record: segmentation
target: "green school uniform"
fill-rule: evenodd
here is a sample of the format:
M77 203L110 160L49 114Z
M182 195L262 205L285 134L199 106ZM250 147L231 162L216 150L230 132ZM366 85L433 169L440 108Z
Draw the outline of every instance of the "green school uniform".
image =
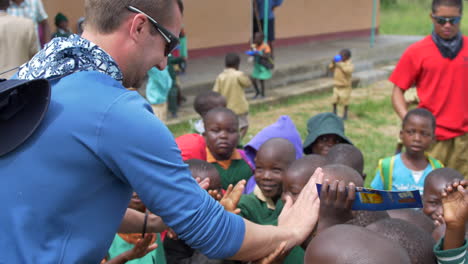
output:
M217 161L211 153L208 148L206 148L207 158L207 162L212 163L216 168L220 174L222 187L225 191L230 184L235 185L240 181L245 179L247 182L252 175L254 173L248 164L242 157L237 149L235 149L229 161Z
M158 245L157 249L149 253L145 256L125 263L129 264L166 264L166 260L164 250L163 244L160 237L160 234L157 234L157 238L156 243ZM117 234L116 235L113 242L108 252L108 261L116 257L126 251L131 250L134 246L133 244L129 243L123 239Z
M275 204L270 198L266 198L261 191L257 185L253 193L246 195L242 195L242 196L237 207L241 209L240 215L246 219L255 223L262 225L278 225L278 218L284 205L280 198ZM304 256L305 252L300 246L295 246L291 251L284 261L283 264L302 264L304 260Z

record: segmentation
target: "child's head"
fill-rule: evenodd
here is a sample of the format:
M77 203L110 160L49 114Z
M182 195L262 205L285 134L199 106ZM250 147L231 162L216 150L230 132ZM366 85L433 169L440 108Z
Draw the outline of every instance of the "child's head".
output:
M337 144L330 149L326 157L327 161L327 164L340 164L348 166L354 169L359 173L364 176L364 171L363 173L364 165L364 158L362 152L356 147L352 145L348 144Z
M398 210L389 210L388 213L392 219L393 218L400 219L406 221L415 225L427 232L428 234L432 234L433 231L435 227L433 221L420 210L408 209L402 209Z
M240 57L238 54L234 53L227 53L225 57L225 66L226 68L230 68L239 69L240 61Z
M318 263L337 264L372 264L376 263L383 264L392 264L396 263L403 264L407 264L411 263L407 253L400 245L372 231L365 228L351 225L335 225L319 233L311 242L308 246L305 255L304 264L314 264Z
M322 168L322 169L324 176L324 180L329 180L330 182L335 181L344 181L347 186L350 182L354 183L356 187L363 187L363 181L362 177L357 171L352 168L345 165L339 164L330 164L332 165L327 165Z
M222 188L221 183L221 179L219 173L214 165L203 160L195 159L191 159L184 162L188 165L190 170L193 178L198 178L202 181L208 178L210 182L208 189L209 190L216 190L220 191Z
M353 211L353 218L347 222L345 223L347 224L365 227L372 223L373 223L382 219L389 218L389 213L386 212L388 211L372 211L356 210L358 211Z
M225 97L218 93L210 90L206 91L204 91L198 94L196 97L194 101L194 108L197 113L203 118L206 114L206 113L212 109L219 107L225 107L227 106L227 102Z
M345 143L352 144L350 140L345 136L344 129L344 124L341 118L336 115L332 113L321 113L313 117L308 120L307 125L308 134L305 141L303 145L305 154L318 154L323 156L327 155L330 148L337 144L341 143Z
M428 174L424 182L423 205L424 205L423 212L434 220L436 220L440 217L443 217L443 210L441 196L441 192L443 191L447 184L450 184L456 180L463 180L464 178L462 174L455 170L450 168L442 168L434 170Z
M211 110L205 115L203 119L205 130L203 134L205 138L207 147L216 160L229 160L239 141L239 124L237 115L231 110L223 107L219 107Z
M406 249L412 264L435 264L435 256L433 253L433 249L435 242L431 235L417 226L401 219L387 218L371 224L367 228L397 243Z
M295 201L300 193L311 177L317 168L325 166L326 162L325 158L323 156L312 154L313 155L308 155L300 159L294 161L289 167L284 176L283 181L283 194L288 195Z
M264 143L259 149L255 158L256 167L254 176L258 187L260 188L265 197L271 198L275 200L281 196L282 190L282 180L288 168L295 159L296 157L296 153L294 145L286 139L280 138L272 138Z
M55 23L56 27L61 29L66 30L68 29L68 19L64 14L60 13L58 13L55 17Z
M140 212L144 212L146 211L146 207L141 200L136 192L133 192L132 197L128 206L128 208L130 208L136 210Z
M342 49L340 52L341 57L342 55L342 60L345 61L346 61L351 58L352 54L350 50L348 49Z
M413 153L424 153L430 146L433 143L436 125L436 120L432 113L425 109L421 108L417 108L409 111L404 118L402 124L402 128L400 132L400 138L405 146L406 152Z
M254 41L253 39L254 44L259 45L261 45L263 43L264 39L264 34L260 32L256 32L254 35Z

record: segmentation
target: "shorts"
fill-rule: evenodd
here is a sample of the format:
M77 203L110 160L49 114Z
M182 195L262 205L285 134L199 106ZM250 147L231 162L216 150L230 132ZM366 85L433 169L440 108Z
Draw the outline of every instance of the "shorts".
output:
M346 106L348 107L352 89L351 87L334 87L333 92L333 104L338 104Z
M244 128L249 126L248 117L248 113L244 114L238 115L239 125L239 130L240 130Z
M445 167L452 168L463 174L465 179L468 179L468 133L451 139L442 141L438 141L432 145L428 153L431 156L437 159L442 162Z
M275 19L273 18L268 20L268 41L271 42L275 40ZM254 15L253 22L253 33L259 32L258 23L258 22ZM265 31L263 29L264 26L263 19L260 19L261 28L263 33L265 33Z

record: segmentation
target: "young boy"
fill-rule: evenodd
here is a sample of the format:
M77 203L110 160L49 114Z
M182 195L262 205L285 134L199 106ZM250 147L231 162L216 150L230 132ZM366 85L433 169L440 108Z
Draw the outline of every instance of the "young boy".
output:
M209 90L208 91L204 91L198 94L195 98L193 105L194 109L201 118L198 120L192 123L192 129L194 133L203 134L204 130L205 132L203 121L204 116L212 109L219 107L226 107L227 103L226 98L217 92Z
M333 102L333 112L337 115L337 105L339 104L344 106L343 120L346 120L348 117L348 107L352 89L352 74L354 70L354 66L351 60L351 51L348 49L344 49L340 51L340 55L335 57L335 58L329 66L330 71L334 72L334 79ZM341 58L341 60L337 59Z
M303 146L305 154L317 154L321 155L326 156L330 148L337 144L342 143L353 144L345 135L345 129L344 125L343 120L339 118L336 114L330 113L321 113L314 116L308 120L307 124L307 128L308 134L304 142Z
M273 138L264 143L258 151L255 159L256 167L254 176L257 182L257 186L252 194L242 196L238 206L241 210L240 215L246 219L258 224L267 225L277 225L279 216L283 208L283 204L281 200L282 190L282 180L286 171L290 165L296 158L296 153L294 145L286 139L280 138ZM302 263L303 255L303 250L295 246L283 263Z
M222 188L226 190L230 184L235 185L242 180L248 180L252 175L252 170L249 165L244 159L241 154L236 148L239 142L238 118L236 114L227 108L216 108L209 111L203 118L205 128L205 132L203 133L206 143L206 160L214 165L217 169L221 177Z
M225 69L217 78L214 85L213 91L219 93L225 97L227 101L227 107L236 113L239 119L239 123L240 137L242 138L246 135L248 128L248 117L249 105L244 90L252 85L250 78L239 70L240 62L240 56L234 53L228 53L225 58Z
M371 263L386 264L409 264L411 263L407 253L400 245L374 232L362 227L347 225L336 225L325 230L317 235L308 246L306 251L304 263L307 264L328 263L339 264L367 264Z
M252 80L256 93L253 99L259 98L263 99L265 96L265 80L271 79L272 75L271 69L269 69L264 65L261 64L260 61L263 57L267 60L271 60L271 50L268 44L264 40L264 36L262 32L258 32L254 34L254 39L253 50L259 53L255 56L254 69L251 76ZM260 83L260 89L258 88ZM258 85L257 80L259 83Z
M348 144L337 144L331 148L326 156L327 164L342 164L350 167L354 169L359 172L365 181L366 176L364 172L364 158L362 152L356 147L352 145Z
M57 32L52 35L52 38L59 37L64 37L66 38L73 34L72 33L69 28L69 23L68 19L65 15L61 13L57 13L57 14L55 17L55 24L57 28Z
M433 253L433 249L435 242L430 233L428 233L414 224L408 222L400 219L388 218L373 223L366 227L366 228L375 232L397 243L406 249L412 264L436 264L435 256Z
M423 212L433 220L436 224L436 228L433 233L433 237L438 240L444 235L446 226L444 219L444 212L442 204L442 196L441 194L445 187L453 182L459 181L463 180L463 175L453 169L449 168L441 168L433 171L427 176L424 182L424 192L422 197L423 203Z
M424 187L424 183L426 176L433 170L444 166L439 161L425 154L425 151L430 147L434 140L435 124L435 119L431 112L422 108L417 108L409 111L403 120L402 127L400 133L400 137L405 147L405 152L380 160L376 174L370 185L372 189L405 191L414 190L419 190L423 195Z
M139 242L142 236L141 233L130 234L126 234L118 233L115 237L113 242L111 246L108 251L108 254L106 258L111 263L128 263L126 262L119 262L118 260L123 256L132 250ZM130 263L141 264L165 264L166 260L163 245L160 239L160 234L153 234L153 239L151 242L152 245L155 241L158 245L157 250L151 251L137 259L134 260ZM145 206L140 199L136 193L134 192L128 207L143 213L147 210ZM127 257L126 261L130 261L131 259Z
M445 236L434 248L434 251L440 264L462 264L468 262L468 254L467 250L468 246L468 242L463 234L467 232L466 223L468 220L468 181L464 180L465 181L458 181L449 186L441 193L444 212L444 221L447 225Z
M198 251L191 248L182 240L172 239L168 237L164 241L164 245L167 261L168 264L188 264L192 263L207 264L220 264L224 261L218 260L210 259ZM215 166L205 161L196 159L192 159L184 162L188 165L194 179L198 178L203 181L203 180L208 178L210 183L207 191L215 191L220 192L221 186L221 178Z

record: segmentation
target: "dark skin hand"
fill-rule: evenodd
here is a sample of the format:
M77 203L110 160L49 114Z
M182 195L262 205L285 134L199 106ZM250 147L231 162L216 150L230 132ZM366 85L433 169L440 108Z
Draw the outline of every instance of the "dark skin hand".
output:
M465 241L465 233L466 223L468 220L468 180L463 180L448 185L441 194L444 212L444 220L446 224L446 228L445 237L443 245L443 250L455 249L462 247Z

